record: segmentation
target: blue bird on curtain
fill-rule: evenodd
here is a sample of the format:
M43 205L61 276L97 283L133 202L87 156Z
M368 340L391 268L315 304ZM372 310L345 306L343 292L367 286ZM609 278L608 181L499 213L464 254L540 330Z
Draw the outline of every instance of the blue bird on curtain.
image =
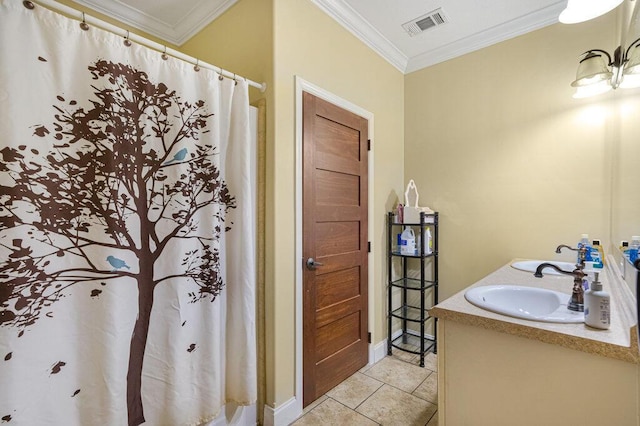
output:
M172 163L182 161L185 159L188 152L187 148L183 148L177 152L172 159L164 163L164 165L168 165Z
M110 255L106 259L111 265L114 269L115 270L116 270L124 268L131 269L126 263L124 260L115 257Z

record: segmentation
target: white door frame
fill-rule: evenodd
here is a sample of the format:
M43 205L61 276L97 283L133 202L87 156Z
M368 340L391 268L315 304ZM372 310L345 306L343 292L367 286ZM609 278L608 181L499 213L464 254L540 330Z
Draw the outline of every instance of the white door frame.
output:
M373 288L373 269L371 265L376 248L371 238L374 234L373 169L374 114L297 76L295 77L296 151L295 226L295 263L296 267L295 278L295 348L296 352L295 361L295 407L293 411L297 411L298 415L302 414L303 370L302 364L303 344L303 319L302 236L302 158L303 128L302 93L304 91L360 116L368 120L368 136L371 141L371 149L368 153L368 239L372 242L368 260L369 266L368 271L368 326L371 331L374 326L374 301L376 293ZM373 344L369 344L369 364L373 364Z

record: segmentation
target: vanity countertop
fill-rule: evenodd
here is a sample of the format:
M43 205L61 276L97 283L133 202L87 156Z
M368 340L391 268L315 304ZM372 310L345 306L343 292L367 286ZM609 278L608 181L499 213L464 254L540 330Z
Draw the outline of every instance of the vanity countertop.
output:
M468 288L445 300L429 310L429 315L441 319L454 321L495 331L527 338L576 350L634 363L640 363L636 333L636 320L634 320L632 295L619 277L619 272L612 257L600 277L605 290L611 294L611 327L607 330L600 330L589 327L583 323L573 324L537 322L515 318L491 312L475 306L467 301L464 296ZM573 277L567 276L546 275L542 278L535 278L532 273L511 268L511 263L521 259L515 259L469 287L507 284L543 288L563 292L569 297L573 284Z

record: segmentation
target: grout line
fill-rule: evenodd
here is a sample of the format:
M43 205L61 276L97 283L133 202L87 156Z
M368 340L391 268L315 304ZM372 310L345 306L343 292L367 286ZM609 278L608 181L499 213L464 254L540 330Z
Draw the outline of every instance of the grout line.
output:
M377 425L382 425L379 423L375 420L369 417L367 414L363 413L357 411L358 406L359 407L381 389L385 384L384 382L380 382L382 383L380 387L379 387L370 395L355 408L354 407L353 411L363 416L372 421Z
M408 395L413 396L421 400L426 401L421 398L419 398L416 396L411 393L413 392L407 392L407 391L397 387L391 384L387 383L384 384L388 386L389 386L404 393Z
M411 393L413 395L416 390L424 383L425 383L428 378L435 372L428 370L431 371L425 378L424 380L420 382L417 386ZM423 398L418 397L418 398L423 399ZM416 396L415 394L414 396Z
M370 398L382 388L386 383L378 380L377 379L373 379L380 383L380 386L359 404L353 409L354 411L367 401Z
M429 426L428 425L434 417L435 416L438 414L438 410L436 410L433 415L429 418L425 424L425 426Z
M380 425L379 423L374 420L369 418L369 417L364 414L357 411L347 406L341 402L331 397L326 398L329 399L331 399L347 408L349 410L355 413L356 414L361 415L372 421L378 425Z

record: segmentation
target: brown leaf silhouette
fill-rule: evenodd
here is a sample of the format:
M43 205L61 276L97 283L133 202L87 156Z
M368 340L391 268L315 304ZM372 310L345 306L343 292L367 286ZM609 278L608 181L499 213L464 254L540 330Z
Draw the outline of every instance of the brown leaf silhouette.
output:
M12 357L12 352L9 352L4 358L5 361L7 361L11 359Z
M34 129L34 135L41 137L43 137L51 132L46 128L46 127L41 125Z
M192 352L196 349L196 344L194 343L192 343L187 350L187 352L191 353Z
M39 55L38 60L39 60L43 62L47 62L48 61L44 58L40 56Z
M77 389L73 394L72 397L76 397L75 396L80 393L81 389Z
M4 162L13 162L19 160L24 159L24 156L14 149L9 147L4 147L0 152L2 154Z
M62 367L66 365L66 363L62 361L59 361L52 367L51 374L58 374L61 370Z
M3 416L1 420L4 422L10 422L12 420L12 416L10 415L7 415Z
M2 310L4 311L0 311L0 324L4 323L5 322L9 322L14 320L16 316L12 311L6 310Z
M102 290L97 289L93 289L91 292L90 296L93 297L98 297L102 292Z

